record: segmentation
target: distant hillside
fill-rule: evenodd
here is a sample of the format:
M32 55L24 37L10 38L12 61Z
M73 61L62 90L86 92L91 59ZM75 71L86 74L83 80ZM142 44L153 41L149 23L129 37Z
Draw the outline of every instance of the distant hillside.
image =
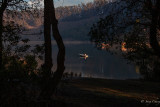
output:
M56 11L56 16L59 21L72 21L84 19L89 17L88 16L92 17L96 15L95 14L99 15L102 9L101 10L101 6L103 6L109 3L108 0L94 0L94 2L86 3L88 4L82 4L84 3L77 5L73 6L69 6L59 7L55 9ZM43 18L44 14L43 9L39 9L41 10L27 11L21 11L23 12L17 11L13 11L7 10L4 15L4 19L8 21L13 21L20 25L24 26L27 29L39 28L38 27L43 25ZM80 17L82 18L79 18Z
M124 0L94 0L94 2L85 4L81 4L76 6L70 6L60 7L56 8L56 16L59 20L59 29L62 36L64 40L89 40L89 38L87 35L89 32L92 25L97 22L100 18L104 18L106 16L110 14L114 14L115 13L126 6L126 4ZM23 12L23 14L22 14L18 12L14 15L10 14L11 15L6 14L5 16L7 19L8 20L12 20L21 25L25 27L26 30L23 37L28 37L32 40L43 40L43 10L37 10L37 12L36 13L32 12L31 13Z
M56 8L56 14L57 18L61 20L62 18L62 20L65 19L65 20L68 19L69 15L71 17L73 17L72 19L75 18L76 15L78 18L82 18L86 17L83 15L87 10L87 15L91 15L90 16L103 14L101 10L103 9L101 8L108 4L117 0L95 0L92 2L90 2L86 4L82 3L78 5L72 6L67 6L61 7L63 6Z
M17 24L21 25L26 29L31 29L38 28L38 27L43 25L43 10L37 10L36 12L34 11L21 11L23 12L15 11L7 11L9 10L5 11L4 18L5 21L13 21Z

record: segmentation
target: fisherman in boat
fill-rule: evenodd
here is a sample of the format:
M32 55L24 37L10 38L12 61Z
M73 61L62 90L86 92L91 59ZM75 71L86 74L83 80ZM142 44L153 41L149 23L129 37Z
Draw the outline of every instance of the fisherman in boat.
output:
M82 57L86 57L87 59L88 55L86 54L79 54L81 58Z

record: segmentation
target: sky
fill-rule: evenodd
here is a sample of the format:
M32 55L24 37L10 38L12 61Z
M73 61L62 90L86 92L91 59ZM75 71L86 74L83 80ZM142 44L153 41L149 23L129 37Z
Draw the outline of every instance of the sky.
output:
M55 6L56 7L62 6L66 6L77 5L83 3L92 2L94 0L54 0ZM30 4L32 3L30 2L29 2ZM28 1L30 0L25 0Z
M92 2L94 0L55 0L55 7L62 6L67 6L76 5L82 3Z

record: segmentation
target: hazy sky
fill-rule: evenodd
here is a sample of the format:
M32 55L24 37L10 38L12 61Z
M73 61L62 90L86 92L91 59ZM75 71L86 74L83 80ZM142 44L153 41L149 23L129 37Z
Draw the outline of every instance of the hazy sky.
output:
M85 3L94 1L92 0L55 0L55 5L56 7L61 6L67 6L80 4L81 2Z
M64 6L68 6L75 5L83 3L92 2L94 0L54 0L55 6L55 7ZM29 2L29 4L32 4L32 2ZM29 1L31 0L27 0L25 1ZM43 2L42 1L42 3L43 3Z

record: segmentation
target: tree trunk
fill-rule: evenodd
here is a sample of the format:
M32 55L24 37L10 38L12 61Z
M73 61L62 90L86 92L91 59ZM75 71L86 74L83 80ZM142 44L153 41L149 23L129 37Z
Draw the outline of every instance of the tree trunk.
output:
M65 69L65 64L64 66L65 58L65 47L61 36L58 29L58 22L55 15L55 10L53 0L48 0L51 2L52 8L51 7L52 12L51 16L52 28L53 36L58 46L58 50L57 61L57 68L53 76L53 83L54 81L53 86L53 91L55 90L62 77L63 73Z
M40 98L45 99L50 99L50 96L48 94L48 89L50 89L51 83L51 70L53 65L52 64L52 52L51 37L51 24L50 15L50 11L49 7L50 5L48 1L49 0L44 0L44 31L45 47L45 61L43 66L42 67L43 73L42 77L43 75L43 79L41 83L42 83L42 91L40 95Z
M5 0L4 3L3 2L0 8L0 70L2 70L2 64L3 60L2 62L2 56L3 48L2 41L3 27L3 14L5 10L6 9L8 4L7 1L8 0Z
M51 37L51 24L50 15L50 11L48 6L50 5L47 0L44 0L45 7L44 8L44 33L45 47L45 60L44 64L42 68L43 68L44 76L48 78L50 75L51 77L51 69L53 65L52 64L52 52Z
M158 23L158 19L159 15L157 14L159 14L157 9L155 8L153 8L151 12L152 17L151 21L150 32L150 44L152 48L158 57L160 57L160 48L159 41L157 39L157 31L158 25L157 27Z
M2 70L2 35L3 23L3 16L0 12L0 70Z
M41 96L45 99L50 99L56 88L62 77L63 73L65 69L64 63L65 59L65 47L62 39L58 29L58 22L55 16L55 11L53 3L53 0L44 0L44 1L48 2L44 5L47 6L48 11L50 20L51 22L49 23L53 26L52 27L53 36L58 46L57 64L57 68L54 74L53 73L53 77L51 78L46 79L45 83L46 82L47 82L44 89L41 94Z

